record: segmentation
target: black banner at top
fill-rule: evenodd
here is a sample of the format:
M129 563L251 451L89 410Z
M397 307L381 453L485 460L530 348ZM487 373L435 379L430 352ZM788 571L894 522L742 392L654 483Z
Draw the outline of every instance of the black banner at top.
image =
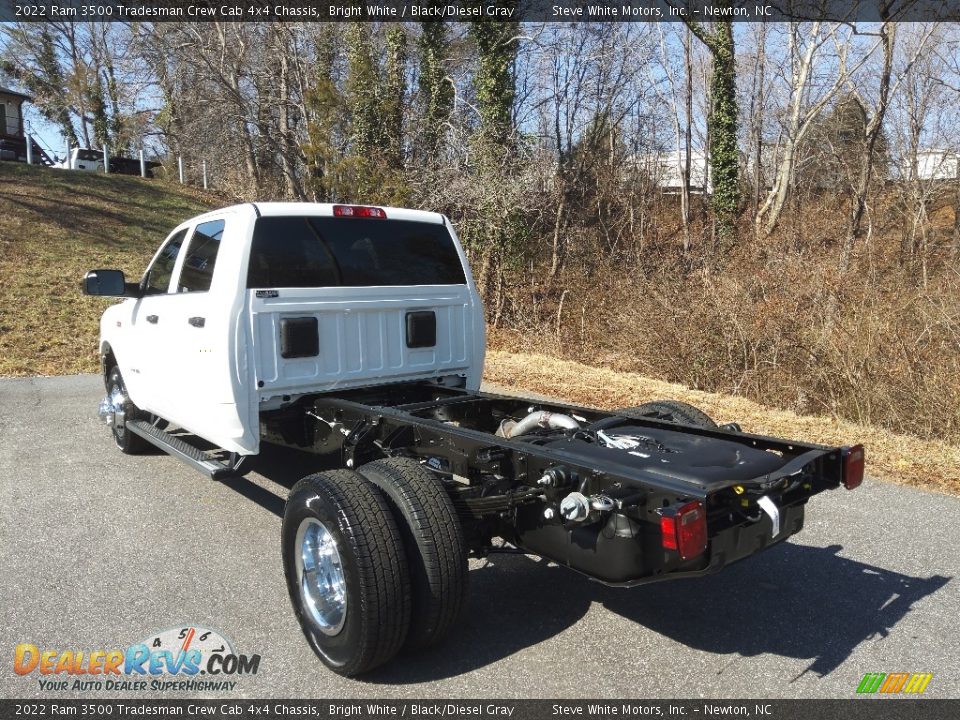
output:
M737 22L776 22L802 20L816 20L836 22L874 22L886 19L900 21L960 21L960 0L369 0L352 2L313 0L0 0L0 21L44 22L49 21L192 22L215 21L223 22L268 21L294 22L315 21L427 22L432 21L463 22L489 21L550 22L711 22L726 20Z

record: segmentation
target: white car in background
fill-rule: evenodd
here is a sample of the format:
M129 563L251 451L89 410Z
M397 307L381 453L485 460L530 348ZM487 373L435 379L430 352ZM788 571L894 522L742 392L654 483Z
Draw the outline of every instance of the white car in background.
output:
M102 151L79 148L73 148L67 158L62 161L53 164L53 168L81 170L89 172L104 172L104 168L103 155Z

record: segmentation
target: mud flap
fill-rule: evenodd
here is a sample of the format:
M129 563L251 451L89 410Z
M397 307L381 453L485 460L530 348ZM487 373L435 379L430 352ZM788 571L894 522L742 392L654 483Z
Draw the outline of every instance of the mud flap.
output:
M768 496L763 496L756 501L758 505L771 520L772 526L772 538L775 538L779 535L781 526L781 519L780 510L772 499Z

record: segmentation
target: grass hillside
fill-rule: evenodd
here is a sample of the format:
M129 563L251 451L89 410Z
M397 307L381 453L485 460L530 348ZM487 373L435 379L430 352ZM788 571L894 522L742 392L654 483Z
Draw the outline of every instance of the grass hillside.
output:
M37 168L0 162L0 376L72 374L98 371L97 341L99 316L111 300L85 297L80 290L81 279L87 270L99 267L118 267L137 279L161 241L181 220L227 202L215 196L186 187L122 176L108 176ZM750 431L834 445L862 442L867 446L869 474L960 494L960 448L952 444L916 438L872 426L772 409L740 397L696 391L636 374L593 367L541 355L490 352L484 378L502 385L557 396L582 404L610 409L668 397L695 403L720 422L737 421Z
M181 221L226 202L214 196L191 188L137 178L33 167L18 163L0 162L0 375L68 374L95 371L98 367L97 344L99 315L111 301L81 295L81 281L86 271L97 268L120 268L131 278L138 279L162 240Z

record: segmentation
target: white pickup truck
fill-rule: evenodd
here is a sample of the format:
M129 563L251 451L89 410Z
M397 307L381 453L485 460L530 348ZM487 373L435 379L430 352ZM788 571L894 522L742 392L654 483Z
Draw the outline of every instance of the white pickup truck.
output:
M243 460L268 442L327 456L317 467L337 467L302 478L288 496L281 533L282 556L290 597L306 639L325 664L339 674L355 675L384 663L400 651L440 642L464 605L468 556L496 552L495 538L579 571L605 584L624 586L708 574L783 540L802 529L805 503L813 494L842 485L853 490L863 479L864 455L862 446L833 448L748 434L732 423L720 427L696 408L674 401L658 401L614 413L479 392L485 349L483 310L464 252L449 221L440 214L388 207L287 203L247 203L208 213L180 224L166 238L138 283L128 283L119 270L93 270L83 280L86 294L127 298L102 314L100 348L106 393L98 411L122 452L134 454L154 444L215 479L244 472Z

